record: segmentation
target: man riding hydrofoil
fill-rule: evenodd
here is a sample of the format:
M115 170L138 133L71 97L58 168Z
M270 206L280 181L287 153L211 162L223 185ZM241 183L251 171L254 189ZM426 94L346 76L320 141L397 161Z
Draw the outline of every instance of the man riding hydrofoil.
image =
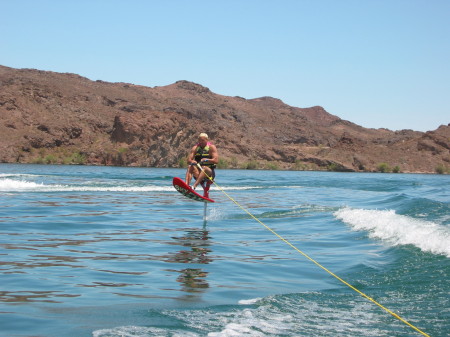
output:
M211 143L207 134L205 133L201 133L198 138L198 143L193 146L188 157L188 162L189 166L187 170L185 181L189 186L193 176L196 180L192 188L195 189L200 183L204 190L204 197L208 197L208 192L212 181L208 177L212 179L215 177L215 169L218 162L218 154L216 146ZM201 169L196 165L200 163Z

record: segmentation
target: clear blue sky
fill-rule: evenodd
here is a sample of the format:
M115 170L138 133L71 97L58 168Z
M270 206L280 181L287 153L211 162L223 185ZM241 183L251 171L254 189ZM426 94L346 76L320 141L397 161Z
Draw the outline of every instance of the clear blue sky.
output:
M296 107L322 106L330 113L363 126L374 128L433 130L441 124L450 124L450 0L168 0L0 0L0 64L15 68L27 68L76 73L94 80L131 83L148 86L162 86L181 80L188 80L204 85L219 94L249 98L272 96Z

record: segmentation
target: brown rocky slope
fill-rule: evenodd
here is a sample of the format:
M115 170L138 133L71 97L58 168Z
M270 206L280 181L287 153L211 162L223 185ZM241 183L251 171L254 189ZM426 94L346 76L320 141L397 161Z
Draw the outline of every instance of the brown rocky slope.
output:
M168 167L183 165L184 158L200 132L207 132L218 147L223 167L342 170L347 171L365 171L388 170L397 166L402 172L434 172L439 167L445 172L450 166L450 126L441 126L437 130L424 133L410 130L395 131L364 128L326 112L322 107L298 108L284 104L281 100L269 97L250 99L218 95L198 84L182 80L167 86L153 88L123 83L111 83L90 80L74 74L49 72L29 69L16 69L0 66L0 162L18 163L65 163Z

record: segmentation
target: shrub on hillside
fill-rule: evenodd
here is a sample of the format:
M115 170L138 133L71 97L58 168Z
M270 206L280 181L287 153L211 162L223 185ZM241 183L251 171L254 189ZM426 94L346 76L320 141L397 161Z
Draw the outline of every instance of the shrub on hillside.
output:
M386 173L390 172L391 170L388 164L386 163L380 163L377 167L377 172Z

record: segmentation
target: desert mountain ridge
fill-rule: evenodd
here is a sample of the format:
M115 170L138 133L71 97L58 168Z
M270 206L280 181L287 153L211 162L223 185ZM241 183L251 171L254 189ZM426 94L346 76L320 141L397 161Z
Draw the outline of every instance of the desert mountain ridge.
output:
M441 172L448 172L450 165L450 125L443 125L435 130L427 132L365 128L331 114L319 106L304 108L292 107L275 98L265 97L250 99L220 95L199 84L183 81L153 88L125 83L114 83L90 80L77 74L51 72L32 69L16 69L0 65L0 163L45 163L111 165L154 167L177 167L185 165L185 158L200 132L207 132L218 148L221 159L220 167L311 170L362 171Z

